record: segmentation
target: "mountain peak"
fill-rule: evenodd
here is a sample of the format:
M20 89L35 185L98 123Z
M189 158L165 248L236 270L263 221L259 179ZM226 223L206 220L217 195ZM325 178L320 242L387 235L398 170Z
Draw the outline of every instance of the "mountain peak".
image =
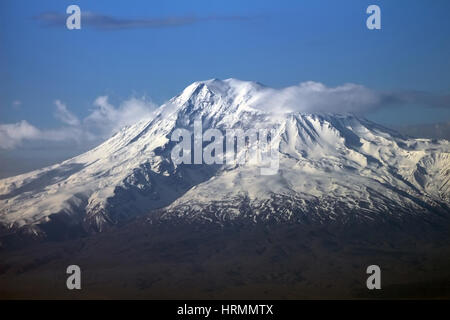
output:
M195 117L202 116L210 117L215 115L232 116L246 111L256 113L261 112L253 107L251 101L259 98L261 91L264 87L258 83L251 81L244 81L232 78L221 80L216 78L207 80L195 82L185 88L181 94L169 101L169 105L174 105L178 111L185 115L189 114Z
M44 225L56 221L67 221L68 227L79 226L101 230L103 226L156 210L163 210L169 214L210 220L269 215L284 212L286 219L296 219L310 215L312 219L324 219L347 215L356 218L369 217L373 220L389 211L397 214L437 212L448 210L450 187L449 143L407 139L397 136L370 122L356 117L291 111L283 106L288 98L299 104L304 103L288 90L267 88L258 83L230 78L225 80L213 79L193 83L166 104L151 121L143 121L124 129L98 147L84 154L55 165L18 176L0 180L0 225L16 228ZM196 119L202 119L204 129L274 129L274 135L270 138L278 143L279 172L272 176L260 176L257 166L220 164L212 166L175 165L171 158L171 151L174 146L171 136L178 127L191 130ZM211 213L205 208L217 208ZM251 206L251 212L242 211Z
M181 96L189 97L196 92L198 93L201 89L205 89L215 94L225 95L228 94L237 94L250 91L257 91L263 88L264 86L257 82L240 80L235 78L230 78L223 80L215 78L207 80L199 81L194 82L185 88L181 94Z

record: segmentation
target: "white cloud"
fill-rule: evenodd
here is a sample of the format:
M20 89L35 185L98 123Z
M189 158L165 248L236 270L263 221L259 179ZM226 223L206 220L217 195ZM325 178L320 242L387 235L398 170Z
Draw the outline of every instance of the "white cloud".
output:
M37 128L25 120L23 120L16 123L8 124L0 124L0 148L5 149L11 149L16 147L27 141L34 141L38 140L55 142L60 141L69 141L80 142L93 139L94 137L88 132L84 132L82 128L74 127L62 127L55 129L46 129L44 130Z
M31 125L27 121L23 120L13 124L0 124L0 147L5 149L9 149L14 147L19 144L26 139L35 139L40 136L41 133L40 130Z
M277 113L296 112L322 112L345 113L356 113L365 112L380 105L383 99L382 95L361 85L351 84L346 84L332 88L328 87L321 83L309 81L301 83L297 86L293 86L280 89L265 88L257 95L250 102L254 107L265 111Z
M52 142L63 141L70 141L82 144L87 142L100 141L111 136L114 132L127 125L133 124L140 120L147 118L151 119L153 111L158 107L144 98L142 99L132 98L125 101L117 108L110 104L107 96L101 96L96 99L94 103L94 108L88 116L81 120L68 110L66 105L59 100L55 101L56 110L54 114L57 119L61 121L64 125L55 129L40 129L36 127L24 120L10 124L0 124L0 148L5 149L11 149L16 147L27 141L34 141L39 140Z
M55 117L60 120L64 123L69 125L72 126L78 126L80 123L79 119L67 109L66 105L61 102L60 100L56 100L55 103L56 106Z
M312 113L316 112L331 113L347 113L364 114L370 111L378 108L391 107L406 105L418 105L430 108L450 108L450 95L433 93L414 90L392 91L377 91L358 84L349 83L334 87L330 87L318 82L308 81L295 86L292 86L280 89L264 88L254 96L250 102L253 107L269 112L277 113L296 112L301 112Z
M110 104L107 96L99 96L94 103L94 108L89 116L84 119L84 124L101 135L106 136L110 135L124 126L133 124L145 118L151 118L154 110L158 107L145 99L132 98L124 102L117 108Z

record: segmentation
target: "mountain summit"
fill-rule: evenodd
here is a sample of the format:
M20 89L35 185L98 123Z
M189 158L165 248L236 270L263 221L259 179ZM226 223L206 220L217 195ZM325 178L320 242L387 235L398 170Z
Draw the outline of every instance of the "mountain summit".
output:
M409 139L374 123L356 116L316 113L281 112L277 103L269 109L260 107L264 101L278 101L269 97L279 93L260 84L233 79L221 80L214 79L194 83L159 108L153 117L124 128L99 146L83 154L55 165L21 175L0 180L0 223L7 232L19 231L43 236L62 226L69 230L100 231L109 225L118 224L133 217L146 214L164 220L179 219L224 224L228 221L243 220L256 223L260 221L292 221L308 223L384 221L388 219L402 220L411 217L422 217L429 221L447 216L450 209L450 142L445 140ZM243 165L221 164L176 164L172 161L171 152L176 143L170 139L173 132L181 128L193 131L194 121L202 119L204 130L212 128L220 130L270 128L273 133L269 139L276 143L279 168L275 175L261 175L258 167L248 163Z

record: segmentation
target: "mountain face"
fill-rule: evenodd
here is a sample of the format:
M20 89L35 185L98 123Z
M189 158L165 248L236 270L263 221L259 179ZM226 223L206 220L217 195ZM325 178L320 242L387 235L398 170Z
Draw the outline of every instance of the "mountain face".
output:
M95 149L56 165L17 176L0 180L0 223L7 232L19 231L44 236L52 224L97 231L147 213L149 219L168 220L183 219L193 222L211 222L223 225L229 221L291 221L307 223L348 222L381 222L389 220L402 221L412 216L431 221L448 218L450 211L450 144L447 140L407 139L396 133L364 119L351 115L284 113L262 111L256 107L264 87L257 83L230 79L221 81L215 79L191 84L181 93L159 108L153 117L124 128ZM219 130L263 128L272 130L270 140L276 147L278 167L275 174L267 175L261 174L261 166L250 164L176 164L170 155L177 142L170 140L174 131L181 128L194 132L194 122L199 119L203 121L203 130L214 128Z

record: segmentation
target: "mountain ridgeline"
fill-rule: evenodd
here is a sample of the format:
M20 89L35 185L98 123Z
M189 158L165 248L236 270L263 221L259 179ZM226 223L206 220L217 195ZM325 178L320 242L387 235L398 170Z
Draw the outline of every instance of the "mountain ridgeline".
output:
M99 146L83 154L55 165L21 175L0 180L0 223L3 235L21 234L40 238L101 231L110 226L116 226L140 216L152 223L170 222L196 224L212 223L219 226L236 223L276 223L291 222L307 224L381 224L393 221L400 223L412 220L437 225L448 220L450 211L450 142L446 140L410 139L367 120L351 115L280 112L277 105L270 111L258 109L265 87L260 84L233 79L221 80L213 79L192 84L157 110L153 117L124 128ZM196 119L202 119L203 130L214 128L218 130L264 128L274 130L270 141L275 142L279 166L275 175L262 175L258 166L250 164L176 164L172 161L171 152L175 144L170 138L175 129L183 128L193 131Z

